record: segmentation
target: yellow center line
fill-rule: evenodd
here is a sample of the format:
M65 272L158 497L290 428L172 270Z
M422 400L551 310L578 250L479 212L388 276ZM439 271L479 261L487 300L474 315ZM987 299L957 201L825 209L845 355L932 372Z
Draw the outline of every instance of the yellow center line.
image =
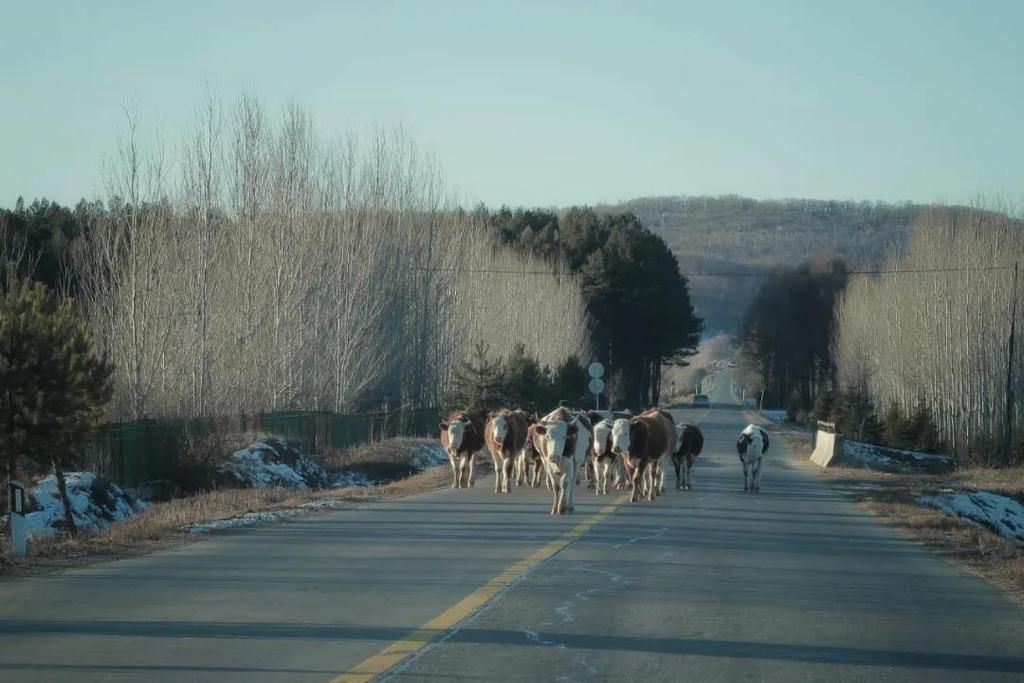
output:
M624 494L577 525L565 534L508 567L454 605L410 633L402 639L394 642L357 665L351 670L332 679L330 683L368 683L416 654L482 608L500 592L522 576L533 566L550 558L586 533L628 499L628 495Z

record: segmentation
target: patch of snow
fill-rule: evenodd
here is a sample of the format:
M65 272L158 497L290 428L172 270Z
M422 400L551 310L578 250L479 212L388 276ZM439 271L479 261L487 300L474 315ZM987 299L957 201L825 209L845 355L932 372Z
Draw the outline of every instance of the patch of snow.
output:
M783 410L762 410L759 414L774 423L783 423L787 421L787 411Z
M439 445L419 445L412 450L411 466L420 472L448 462L449 458L443 447Z
M934 472L939 473L951 470L954 462L947 456L903 450L878 446L854 441L844 440L842 445L844 458L855 461L868 468L883 471L901 473L920 471Z
M66 488L74 522L80 530L102 529L144 510L145 504L126 494L116 485L100 478L90 472L70 472L65 474ZM26 514L28 536L51 536L64 530L65 514L55 475L50 475L39 481L30 493L33 509Z
M985 491L943 493L919 497L919 501L929 506L934 507L947 514L966 519L994 531L1000 535L1019 544L1024 544L1024 504L1013 498Z
M374 486L374 484L364 473L353 470L344 470L339 472L335 473L331 485L332 488L365 488Z
M283 488L304 490L326 488L330 482L330 477L319 463L303 454L294 448L276 440L254 443L245 449L235 452L228 461L219 468L222 473L234 479L239 484L247 488Z
M301 506L272 511L247 513L239 516L214 520L184 527L181 530L195 534L200 534L258 524L275 522L295 518L313 512L352 508L353 504L350 499L327 498L306 502ZM359 500L374 500L374 496L366 496Z

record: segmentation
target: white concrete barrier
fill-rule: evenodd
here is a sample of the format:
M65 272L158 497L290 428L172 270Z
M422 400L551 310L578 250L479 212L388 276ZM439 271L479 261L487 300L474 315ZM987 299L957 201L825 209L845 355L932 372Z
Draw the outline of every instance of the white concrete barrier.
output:
M819 422L817 431L815 437L815 447L809 460L823 468L827 468L841 453L842 447L842 437L836 433L834 424L830 423Z

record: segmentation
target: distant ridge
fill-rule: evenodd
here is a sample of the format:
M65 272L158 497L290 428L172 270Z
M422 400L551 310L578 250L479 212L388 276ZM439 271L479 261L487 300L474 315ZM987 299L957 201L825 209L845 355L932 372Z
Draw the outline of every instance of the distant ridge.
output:
M684 272L764 272L781 265L796 265L814 256L837 255L856 265L876 265L893 250L901 249L905 242L909 225L922 206L909 203L893 204L878 202L798 199L760 200L733 195L717 196L667 196L645 197L594 207L601 212L630 212L638 217L643 225L663 238L676 255ZM697 311L705 320L705 334L733 330L760 283L758 278L698 278L691 279L691 292Z

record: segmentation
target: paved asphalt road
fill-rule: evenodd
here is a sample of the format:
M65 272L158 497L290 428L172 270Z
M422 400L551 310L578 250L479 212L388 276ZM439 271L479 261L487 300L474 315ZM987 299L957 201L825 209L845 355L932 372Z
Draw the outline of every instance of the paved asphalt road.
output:
M189 547L41 578L0 583L0 681L37 682L149 681L310 682L366 680L410 651L416 654L388 674L392 681L872 681L1024 681L1024 614L980 580L963 574L832 492L805 468L788 462L781 439L772 441L760 495L745 495L733 444L744 417L737 409L717 407L708 412L680 411L681 418L700 421L707 441L692 492L672 491L654 503L622 504L579 491L576 515L550 518L546 491L519 491L495 497L486 478L472 491L440 491L392 503L223 534ZM715 398L725 400L726 386L718 386Z

